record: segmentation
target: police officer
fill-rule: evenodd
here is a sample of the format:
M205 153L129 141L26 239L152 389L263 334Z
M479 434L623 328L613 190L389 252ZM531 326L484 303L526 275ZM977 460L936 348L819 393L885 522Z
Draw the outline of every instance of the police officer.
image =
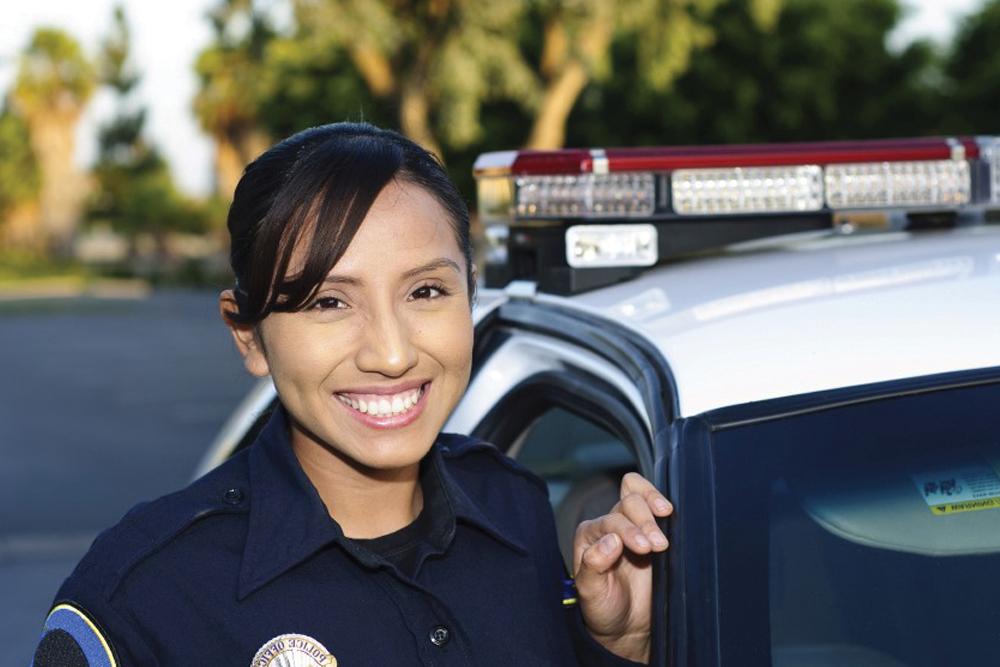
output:
M248 167L237 188L228 221L237 286L222 293L219 307L250 373L273 378L280 402L254 444L184 490L135 508L97 540L58 593L35 656L34 666L243 665L284 667L378 665L625 665L648 660L651 584L650 553L668 548L654 518L670 514L670 504L637 474L624 477L620 502L605 516L581 525L573 545L577 593L566 584L545 484L488 444L439 431L468 384L472 353L471 305L475 287L467 208L434 157L398 134L362 124L336 124L306 130L274 146Z

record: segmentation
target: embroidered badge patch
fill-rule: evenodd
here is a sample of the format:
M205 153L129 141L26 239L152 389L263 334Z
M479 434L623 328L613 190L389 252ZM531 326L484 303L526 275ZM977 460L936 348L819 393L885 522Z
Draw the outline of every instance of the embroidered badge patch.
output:
M298 634L285 634L273 638L264 644L254 657L250 667L336 667L338 661L321 643L310 637Z
M118 667L109 643L94 623L82 610L70 604L59 604L51 610L45 622L40 650L35 662L45 664L48 657L46 653L50 651L56 653L72 649L71 653L84 658L88 667Z

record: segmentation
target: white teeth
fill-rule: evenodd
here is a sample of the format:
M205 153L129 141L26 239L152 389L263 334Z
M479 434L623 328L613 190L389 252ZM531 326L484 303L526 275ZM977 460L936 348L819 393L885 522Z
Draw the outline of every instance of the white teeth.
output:
M422 386L414 390L389 397L374 399L357 399L341 394L336 394L337 398L354 409L367 414L378 417L385 417L406 412L416 404L423 396L424 390Z

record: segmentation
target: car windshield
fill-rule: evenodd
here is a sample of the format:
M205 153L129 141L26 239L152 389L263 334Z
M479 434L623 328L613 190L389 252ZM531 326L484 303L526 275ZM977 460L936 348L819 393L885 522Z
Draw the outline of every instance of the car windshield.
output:
M720 431L713 439L713 461L716 474L720 592L719 616L725 664L769 664L767 660L747 660L748 650L753 646L775 666L923 667L976 663L996 649L1000 635L1000 475L1000 389L991 384L874 401Z

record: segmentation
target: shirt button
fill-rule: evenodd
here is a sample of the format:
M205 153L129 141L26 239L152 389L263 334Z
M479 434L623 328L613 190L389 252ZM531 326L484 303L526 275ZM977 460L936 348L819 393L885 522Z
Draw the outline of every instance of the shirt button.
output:
M440 625L435 627L434 627L429 636L431 642L436 646L443 646L450 640L450 631L446 626Z
M231 488L226 491L223 496L224 502L230 505L239 505L244 500L244 494L241 488Z

